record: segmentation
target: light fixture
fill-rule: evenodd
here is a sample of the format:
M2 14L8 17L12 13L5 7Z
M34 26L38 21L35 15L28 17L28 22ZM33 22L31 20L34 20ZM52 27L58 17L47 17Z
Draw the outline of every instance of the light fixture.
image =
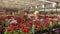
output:
M37 6L34 7L37 8Z
M44 8L44 5L42 5L42 8Z
M56 3L53 3L52 6L55 7Z

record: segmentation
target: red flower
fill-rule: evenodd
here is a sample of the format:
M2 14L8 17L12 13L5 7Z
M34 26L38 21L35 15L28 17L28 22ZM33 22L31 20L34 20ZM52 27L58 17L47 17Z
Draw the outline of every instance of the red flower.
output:
M22 26L19 24L16 26L19 28Z
M9 26L15 30L16 28L17 30L17 26L11 25Z
M27 22L26 26L30 26L32 24L28 23Z
M14 18L14 16L9 16L5 17L9 19L12 17Z
M35 26L39 29L42 29L42 27L39 22L35 22Z
M53 20L49 20L52 22L53 22Z
M45 18L46 18L50 17L46 15Z
M42 26L40 25L35 26L40 30L41 28L42 30Z
M49 24L47 23L45 23L46 28Z
M42 18L41 14L40 16L37 17Z
M46 26L48 26L48 20L44 20L45 27Z
M24 24L24 21L22 21L21 24Z
M13 29L16 30L17 28L17 26L13 26Z
M25 32L25 30L23 29L20 30L23 32Z
M15 20L17 20L20 24L21 20L19 17L18 17L16 17Z
M21 31L25 33L28 33L28 29L22 29Z
M11 30L11 28L9 26L6 30L6 32L10 32Z
M19 28L23 29L26 27L22 26Z
M0 20L5 20L5 18L0 18Z
M30 16L31 18L35 18L35 16Z
M27 26L29 26L33 23L29 21L26 25Z
M0 28L0 33L2 31L3 27L1 25Z
M54 16L49 16L49 18L54 18Z
M60 20L60 17L57 17L58 20Z
M45 18L45 16L40 15L40 18Z
M52 22L53 25L54 21L51 19L50 22Z
M48 23L48 20L44 20L44 23Z
M25 29L25 33L28 33L28 29Z
M36 20L34 24L36 25L36 26L41 24L37 21Z

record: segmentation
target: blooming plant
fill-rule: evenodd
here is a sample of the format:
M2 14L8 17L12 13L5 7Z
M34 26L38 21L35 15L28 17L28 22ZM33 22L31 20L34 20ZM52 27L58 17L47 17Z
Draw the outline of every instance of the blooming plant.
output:
M2 24L1 24L0 28L0 32L1 32L3 28L4 30L4 34L32 34L32 33L37 31L40 30L51 30L52 28L52 27L60 25L59 23L60 19L59 18L55 18L50 16L51 17L47 16L40 16L36 19L35 20L35 16L31 16L31 18L28 18L27 14L25 17L25 14L22 20L20 17L9 16L2 18L0 18L1 23L3 23L4 25L2 28ZM7 21L5 20L8 19ZM26 16L27 16L27 17L26 18ZM9 24L9 25L8 26L8 24Z

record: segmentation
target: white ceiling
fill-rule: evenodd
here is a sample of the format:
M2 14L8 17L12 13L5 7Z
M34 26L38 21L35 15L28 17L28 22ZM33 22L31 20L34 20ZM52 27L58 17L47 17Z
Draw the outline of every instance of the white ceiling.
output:
M48 0L48 1L59 2L60 2L60 0Z
M33 6L41 5L45 4L49 4L51 2L46 2L43 0L44 1L38 0L0 0L0 5L1 7L12 8L27 8ZM57 2L55 1L60 2L60 0L48 0L50 1L54 2L52 1Z

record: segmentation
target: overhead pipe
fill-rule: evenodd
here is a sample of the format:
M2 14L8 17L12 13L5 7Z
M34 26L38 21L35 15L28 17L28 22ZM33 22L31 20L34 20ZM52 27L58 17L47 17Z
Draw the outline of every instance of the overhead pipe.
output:
M55 3L55 2L44 0L38 0L41 1L51 3Z

